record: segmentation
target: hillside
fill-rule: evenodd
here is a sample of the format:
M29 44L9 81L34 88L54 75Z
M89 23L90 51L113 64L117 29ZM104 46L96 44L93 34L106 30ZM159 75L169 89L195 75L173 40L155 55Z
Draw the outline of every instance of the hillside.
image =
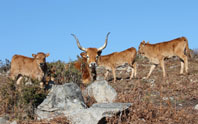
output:
M118 79L116 83L113 83L112 79L112 75L108 75L109 83L113 88L115 88L118 94L118 98L115 102L129 102L134 104L128 110L121 113L112 118L108 118L103 121L109 124L115 123L115 124L119 123L126 124L131 123L136 124L153 123L160 124L158 123L167 124L165 123L172 124L190 123L194 124L198 123L198 110L194 109L198 102L198 61L197 56L189 60L189 74L183 75L179 75L180 67L180 61L176 58L167 59L165 62L165 67L167 75L167 78L162 78L162 71L159 65L154 71L149 79L142 79L149 73L150 65L147 59L143 58L138 58L137 61L138 64L137 69L137 78L129 80L129 74L125 68L121 69L117 71ZM58 118L51 121L51 123L69 123L65 118ZM22 123L50 123L45 121L35 121L19 121ZM6 76L0 76L0 81L1 85L7 82ZM93 104L94 100L90 102L89 104ZM3 114L2 111L0 114Z

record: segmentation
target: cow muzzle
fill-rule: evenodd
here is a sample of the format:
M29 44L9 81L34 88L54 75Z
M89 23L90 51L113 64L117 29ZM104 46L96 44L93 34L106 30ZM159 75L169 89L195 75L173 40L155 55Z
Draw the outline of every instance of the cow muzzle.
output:
M90 69L91 68L93 68L97 67L97 66L96 62L93 62L89 64Z
M40 63L40 66L43 67L44 67L45 63Z

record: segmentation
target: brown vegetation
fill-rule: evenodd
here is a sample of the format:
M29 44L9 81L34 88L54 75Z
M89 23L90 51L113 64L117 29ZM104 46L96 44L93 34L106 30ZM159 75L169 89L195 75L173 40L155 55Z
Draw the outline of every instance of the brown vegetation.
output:
M167 76L166 78L163 78L161 74L162 70L159 66L153 72L149 79L145 80L141 78L144 77L148 74L149 70L149 64L148 60L137 56L137 79L133 79L131 80L127 79L119 80L115 83L113 83L113 80L109 81L110 85L115 88L118 94L118 98L116 102L129 102L133 104L129 109L110 118L106 118L105 122L109 124L152 124L194 124L198 123L198 110L193 109L197 103L198 105L198 63L197 54L195 54L193 58L189 60L189 75L181 75L177 73L180 69L180 62L178 58L172 58L165 61ZM45 124L54 123L69 124L69 122L66 118L62 117L58 117L50 121L43 120L41 121L34 120L34 118L30 118L25 120L21 119L22 120L18 119L18 122L22 123L37 124ZM6 90L8 94L10 92L14 94L10 94L11 98L16 99L16 92L11 92L8 88L8 79L2 76L0 78L0 84L1 90ZM57 64L53 63L49 63L49 65L56 65L56 71L52 76L58 81L58 77L64 76L66 73L61 73L62 71L58 69L59 67L64 68L61 63ZM2 94L1 92L0 103L0 114L2 115L6 112L1 110L5 109L10 110L7 108L10 104L8 100L2 99ZM7 111L6 113L12 115L17 112L24 112L22 111L16 111L17 109L13 107L12 111ZM94 99L90 99L85 100L89 107L94 103L95 103ZM11 116L11 119L16 119L17 116ZM74 72L67 72L70 74L74 74L72 77L76 74ZM4 84L7 86L6 88L2 88ZM64 82L69 79L64 78ZM23 107L24 103L19 106ZM13 88L12 85L9 87ZM1 105L4 103L4 106ZM42 91L38 91L38 93Z

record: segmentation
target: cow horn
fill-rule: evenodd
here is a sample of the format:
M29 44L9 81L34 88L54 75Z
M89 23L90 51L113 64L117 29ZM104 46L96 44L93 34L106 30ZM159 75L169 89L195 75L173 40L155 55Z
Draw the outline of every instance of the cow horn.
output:
M110 33L109 31L106 36L105 44L101 47L97 49L99 50L97 51L102 51L105 47L106 49L108 38L108 37Z
M78 48L81 50L86 52L87 50L87 49L82 47L79 42L78 38L73 34L71 34L75 39L77 43Z

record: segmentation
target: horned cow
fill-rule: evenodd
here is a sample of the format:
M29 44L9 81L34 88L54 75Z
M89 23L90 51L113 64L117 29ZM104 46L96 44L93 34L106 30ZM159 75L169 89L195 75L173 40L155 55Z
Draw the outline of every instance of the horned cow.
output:
M83 81L87 83L88 82L91 80L92 82L92 80L96 80L96 68L98 63L98 59L102 52L102 50L106 48L108 40L108 37L110 33L109 31L106 36L105 42L104 45L99 48L85 48L81 46L77 37L73 34L71 34L75 39L77 43L78 48L83 51L85 52L80 56L84 56L83 54L87 53L86 54L86 55L83 60L85 62L86 60L86 64L85 67L82 66L82 62L77 62L74 64L78 70L79 70L79 66L81 68L83 67L83 70L80 70L82 72L83 72L82 76L84 77ZM90 77L92 78L89 78Z
M182 37L169 41L153 44L145 43L145 41L143 41L140 43L138 53L148 58L152 64L149 72L146 78L150 78L149 77L156 66L159 64L161 65L163 73L163 77L167 76L166 75L165 71L164 60L165 58L169 58L173 56L177 56L180 58L181 64L180 74L183 74L184 67L185 65L185 72L188 73L188 59L187 55L190 55L190 53L188 45L188 41L185 37Z
M44 77L45 72L47 68L45 67L46 65L46 57L50 56L49 55L49 53L45 54L45 53L40 52L36 54L32 54L33 58L28 57L20 55L14 55L12 58L11 63L10 78L13 80L17 79L20 80L21 78L19 79L20 76L27 76L33 79L39 79L37 80L42 81ZM21 81L17 81L17 84L21 83L19 82Z

